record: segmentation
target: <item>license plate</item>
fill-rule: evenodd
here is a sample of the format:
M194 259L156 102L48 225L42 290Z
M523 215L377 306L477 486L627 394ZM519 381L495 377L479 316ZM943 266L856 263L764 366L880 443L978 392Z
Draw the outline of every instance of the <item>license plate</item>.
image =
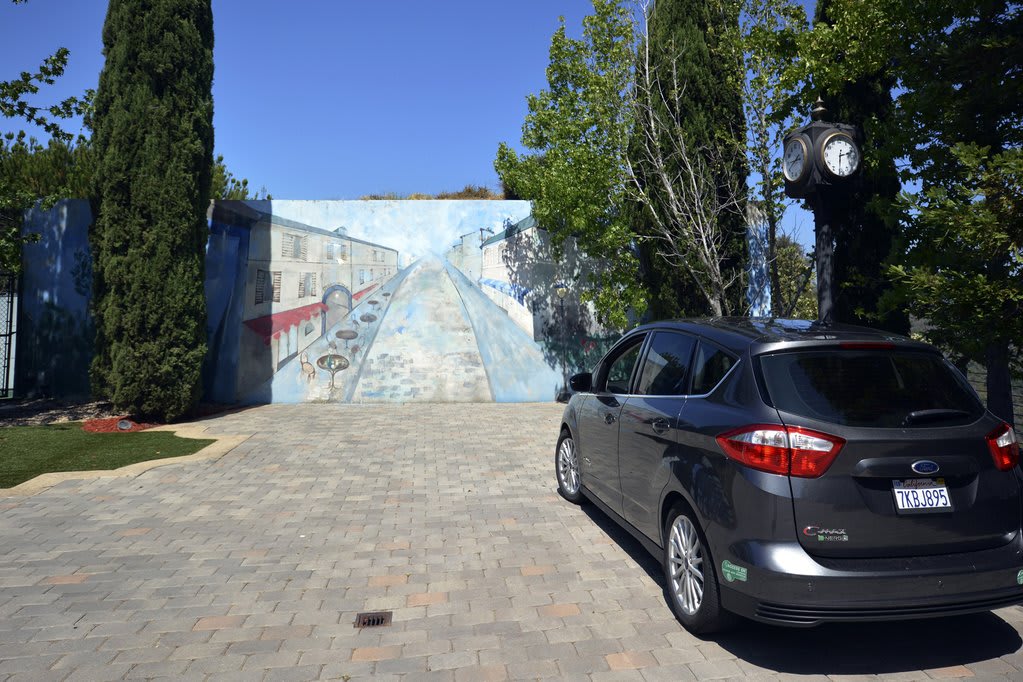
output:
M896 480L892 481L894 495L897 509L901 511L918 511L948 509L952 508L950 499L944 479L916 479Z

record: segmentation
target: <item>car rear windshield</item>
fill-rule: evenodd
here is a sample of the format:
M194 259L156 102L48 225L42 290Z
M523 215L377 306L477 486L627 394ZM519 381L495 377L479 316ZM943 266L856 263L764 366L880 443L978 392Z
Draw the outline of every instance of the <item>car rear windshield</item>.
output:
M797 415L843 425L869 427L931 427L971 423L982 415L983 409L975 394L958 372L938 354L894 349L860 350L829 349L825 350L785 352L760 356L761 371L770 400L777 409Z

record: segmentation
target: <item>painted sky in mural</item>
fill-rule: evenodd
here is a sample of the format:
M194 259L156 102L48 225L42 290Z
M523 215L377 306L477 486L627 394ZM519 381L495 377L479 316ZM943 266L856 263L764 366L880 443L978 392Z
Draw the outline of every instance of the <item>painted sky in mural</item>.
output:
M449 246L461 236L481 230L490 230L490 234L502 230L506 222L515 223L531 214L529 201L358 201L323 201L273 200L273 213L279 217L330 230L343 226L350 236L382 244L401 251L406 263L429 254L443 255Z

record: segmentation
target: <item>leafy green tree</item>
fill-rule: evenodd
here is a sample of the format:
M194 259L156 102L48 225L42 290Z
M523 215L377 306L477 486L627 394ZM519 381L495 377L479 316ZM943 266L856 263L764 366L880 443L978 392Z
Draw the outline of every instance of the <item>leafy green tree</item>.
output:
M1014 148L992 155L989 148L964 143L953 147L953 152L963 170L957 183L951 186L932 185L919 194L903 197L915 216L911 229L911 240L904 263L891 268L899 289L896 293L898 303L929 323L928 337L960 358L976 360L987 368L988 407L1001 417L1013 422L1013 406L1009 376L1023 371L1018 339L1023 338L1023 150Z
M793 117L799 91L783 78L796 56L796 38L808 29L805 11L797 4L788 0L741 0L738 48L745 73L743 99L747 136L747 157L753 179L748 216L759 232L766 232L766 257L768 265L771 296L771 314L776 317L785 316L793 302L785 296L790 287L783 287L780 271L782 264L779 240L784 239L779 231L789 201L785 198L781 162L782 141L786 132L797 124Z
M226 166L223 155L217 155L214 161L211 179L210 196L215 199L228 200L245 200L249 199L260 200L269 200L273 198L264 187L254 193L250 193L249 183L246 178L236 178Z
M884 131L891 126L895 107L891 92L896 79L886 66L872 73L864 73L853 79L846 79L837 89L823 93L832 120L855 125L864 132L864 167L856 187L849 197L841 230L835 233L834 266L835 296L834 313L835 321L871 325L904 334L909 332L909 320L903 308L879 312L879 302L892 285L886 269L900 228L895 204L901 188L892 148L884 143ZM815 25L830 24L831 0L817 0Z
M819 24L800 46L801 58L789 76L828 91L839 91L843 82L866 74L890 74L897 90L891 123L880 130L879 142L891 148L890 158L907 158L906 176L916 181L920 190L907 195L903 261L889 271L900 287L888 298L889 305L900 306L929 323L927 337L944 345L949 354L986 365L988 407L1002 418L1012 420L1011 369L1019 360L1019 331L1015 324L1021 312L1013 292L1019 281L1018 227L1023 220L1019 204L1005 198L1015 176L1015 159L1023 143L1023 71L1019 68L1023 45L1023 6L1004 0L934 0L923 7L894 0L874 1L834 0L828 10L831 24ZM973 227L995 215L1000 219L996 234L1008 237L994 244ZM933 306L938 301L957 313L954 320Z
M21 246L32 238L21 236L22 213L40 200L47 205L75 191L74 184L68 185L64 183L71 176L81 176L77 171L68 172L68 167L64 167L51 176L47 176L47 169L55 170L61 159L68 161L74 156L76 168L81 165L78 158L85 145L81 137L75 144L73 135L62 128L61 121L77 116L85 116L87 122L92 93L88 90L83 97L71 97L45 107L30 103L29 98L38 94L43 86L51 85L64 73L70 54L66 48L59 48L54 54L46 58L34 72L23 71L17 78L0 82L0 116L19 119L39 127L51 136L54 142L44 148L24 133L6 135L0 143L0 271L19 273ZM24 4L25 0L12 0L14 4Z
M640 43L634 102L636 133L629 155L632 186L645 209L646 227L639 230L645 247L657 255L647 259L646 279L654 315L661 318L696 313L726 314L740 310L746 251L744 127L741 62L735 58L738 12L736 3L718 0L658 0L644 10L645 28ZM695 302L687 291L699 293Z
M779 234L775 245L775 262L779 283L776 296L773 291L772 302L776 298L784 303L777 313L777 317L816 320L818 316L814 271L815 263L812 254L805 253L801 245L787 235Z
M59 198L88 196L92 159L86 139L80 137L77 143L69 144L53 137L46 146L22 132L16 135L10 132L0 140L0 271L19 273L21 268L21 250L24 243L32 241L36 235L21 235L24 211L39 202L48 207Z
M645 307L644 293L638 282L638 265L633 233L624 207L626 192L626 149L632 128L632 112L628 104L632 83L634 22L629 10L613 0L593 0L594 13L583 20L583 38L568 38L563 18L551 41L547 89L528 97L528 113L523 127L522 144L533 153L521 155L502 142L494 165L505 188L532 202L533 216L551 234L554 250L562 249L567 239L574 236L580 249L607 264L607 269L576 285L585 299L593 301L603 321L621 327L627 324L629 311L641 312Z
M59 121L87 114L91 92L82 97L70 97L49 106L32 105L26 97L38 94L42 85L51 85L64 73L70 53L66 48L59 48L54 54L46 58L35 72L22 72L18 78L6 81L0 81L0 115L6 118L19 118L28 123L36 125L53 137L66 143L70 143L74 136L63 129Z
M106 60L96 97L93 142L97 157L95 222L91 236L94 258L94 310L97 326L96 353L90 373L94 392L111 399L117 408L138 415L172 420L186 414L200 397L200 371L205 352L204 252L213 163L212 93L213 61L213 19L209 0L110 0L103 35Z

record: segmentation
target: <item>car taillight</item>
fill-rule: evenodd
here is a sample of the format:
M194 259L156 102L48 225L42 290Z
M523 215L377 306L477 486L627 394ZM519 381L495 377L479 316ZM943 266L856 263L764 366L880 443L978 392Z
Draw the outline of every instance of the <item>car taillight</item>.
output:
M810 478L819 477L827 471L846 441L839 437L798 427L789 427L778 425L752 425L724 433L716 438L727 456L749 467L768 472Z
M1015 432L1010 425L1004 423L985 436L996 468L1002 471L1006 471L1016 466L1019 460L1019 446Z

